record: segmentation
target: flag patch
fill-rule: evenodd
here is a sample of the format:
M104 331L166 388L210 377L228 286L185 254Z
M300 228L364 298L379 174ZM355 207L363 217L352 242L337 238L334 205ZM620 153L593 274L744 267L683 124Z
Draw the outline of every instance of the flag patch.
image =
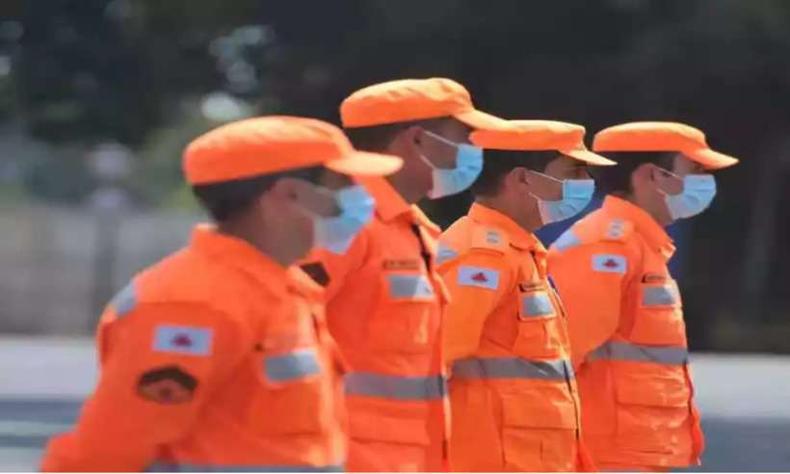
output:
M213 330L210 328L187 326L165 325L158 325L155 330L153 345L153 350L159 352L165 352L199 356L206 356L211 354L211 350L213 334Z
M470 286L491 289L497 289L499 285L499 271L487 268L470 266L460 266L458 273L458 284L462 286Z
M624 256L615 254L594 254L592 257L592 269L597 272L622 274L626 273L627 267L627 261Z

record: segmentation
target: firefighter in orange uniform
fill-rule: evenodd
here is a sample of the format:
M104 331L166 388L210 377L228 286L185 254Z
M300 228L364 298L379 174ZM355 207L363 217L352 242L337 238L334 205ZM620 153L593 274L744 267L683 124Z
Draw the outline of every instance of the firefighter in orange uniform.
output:
M580 444L579 405L562 305L547 279L546 251L532 231L549 223L567 219L587 207L595 187L586 169L590 165L614 165L612 161L585 150L583 126L555 121L511 121L512 131L473 132L471 141L487 150L483 172L471 189L476 201L466 215L453 224L440 238L440 269L452 298L445 312L444 349L451 368L450 391L453 415L451 446L451 468L458 471L572 471L590 469Z
M347 407L349 412L350 447L348 469L354 471L445 471L449 407L446 396L444 367L439 334L446 292L435 270L436 239L440 231L414 204L425 197L437 198L465 190L475 179L482 165L482 150L467 144L471 129L491 129L503 126L504 121L474 109L468 92L460 84L445 78L392 80L360 89L344 100L340 110L343 125L356 148L401 156L405 162L402 170L386 179L364 179L364 184L377 201L375 219L350 245L321 252L302 267L326 286L329 327L351 369L346 378Z
M703 448L703 436L693 396L681 299L676 285L666 266L675 249L664 227L679 219L689 218L704 211L715 197L716 183L709 171L734 165L738 160L709 149L702 132L685 124L662 122L640 122L614 126L596 134L593 150L606 153L620 165L601 174L599 185L607 195L602 207L576 223L552 245L549 257L550 270L569 313L569 331L582 404L585 439L598 468L635 471L658 471L698 464Z
M75 430L51 439L41 464L45 471L307 471L342 470L347 450L339 357L324 322L320 288L291 263L302 257L315 245L330 245L347 238L350 227L336 222L365 221L359 216L372 215L372 200L356 190L346 175L384 175L400 168L399 158L356 152L338 127L316 120L292 117L261 117L228 124L197 138L186 150L183 163L187 180L216 223L195 228L189 245L141 273L112 300L101 319L97 340L102 369L98 386L85 405Z

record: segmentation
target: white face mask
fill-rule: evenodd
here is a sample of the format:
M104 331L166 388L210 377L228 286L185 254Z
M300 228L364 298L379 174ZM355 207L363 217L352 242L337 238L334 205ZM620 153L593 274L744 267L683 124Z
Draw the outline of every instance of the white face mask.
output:
M668 171L664 170L663 171L683 181L683 190L679 193L674 195L666 194L665 199L670 215L673 220L688 218L699 214L708 208L715 196L717 191L716 183L714 176L707 174L692 174L681 177L674 174Z
M455 167L451 169L444 169L436 167L428 158L420 154L421 159L432 169L433 186L428 193L428 198L435 199L459 193L465 190L473 184L482 170L483 164L483 149L467 144L458 144L433 133L425 131L435 139L453 146L456 150L455 161Z
M538 207L542 223L546 225L554 222L558 222L572 217L578 214L584 210L590 202L593 196L595 188L595 182L591 179L572 179L560 180L544 173L534 172L551 180L562 183L562 196L559 200L553 201L544 200L532 194L538 202Z

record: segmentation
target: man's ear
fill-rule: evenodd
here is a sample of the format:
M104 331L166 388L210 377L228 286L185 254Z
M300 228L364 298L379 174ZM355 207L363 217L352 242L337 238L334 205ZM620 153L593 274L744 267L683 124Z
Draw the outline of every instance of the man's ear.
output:
M657 178L654 174L660 172L657 167L649 163L642 163L631 173L631 185L632 189L636 189L641 188L646 185L650 185L655 183Z
M506 174L503 180L503 184L508 188L514 188L525 184L531 188L533 176L525 167L515 167Z

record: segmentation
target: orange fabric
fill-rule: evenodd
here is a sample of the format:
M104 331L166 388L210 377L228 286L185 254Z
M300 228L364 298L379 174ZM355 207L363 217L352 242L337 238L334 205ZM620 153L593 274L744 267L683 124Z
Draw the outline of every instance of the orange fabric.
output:
M578 471L592 468L579 442L579 403L571 366L564 310L547 278L546 251L537 238L502 213L475 203L467 215L455 223L441 236L440 255L444 257L439 269L449 290L451 300L446 309L443 336L446 358L451 367L450 391L453 419L450 453L451 468L455 471Z
M508 126L505 120L475 109L472 103L470 95L466 88L457 82L446 78L431 78L427 79L406 79L389 81L368 86L354 92L341 103L340 111L343 128L365 127L445 117L453 117L475 129L495 129Z
M408 205L386 180L370 178L361 180L377 201L376 217L359 235L344 256L319 251L308 260L321 262L330 279L326 288L328 324L349 366L346 382L347 406L349 412L350 448L347 468L352 471L446 471L446 447L449 407L444 387L445 377L439 338L442 308L446 299L445 290L434 270L435 242L439 230L417 207Z
M322 165L341 173L355 175L388 175L398 170L403 163L399 157L356 151L340 129L331 124L314 119L284 116L270 116L253 118L230 123L212 130L195 139L185 150L183 158L183 169L188 182L192 184L203 184L247 178L294 169Z
M698 413L693 401L693 388L687 361L687 344L681 302L676 283L669 274L667 263L675 249L665 230L645 211L622 199L608 195L601 208L579 221L553 244L549 254L549 267L569 315L569 332L582 402L585 440L598 467L602 469L616 469L624 465L639 469L649 466L666 469L698 464L704 444Z
M542 120L509 120L510 129L488 130L478 130L471 133L470 138L472 143L485 149L527 151L537 151L556 150L563 154L592 165L615 165L615 162L587 150L584 142L585 128L580 125L565 122Z
M280 467L304 470L343 465L346 447L338 356L323 319L320 289L298 269L286 270L241 240L222 235L207 227L196 228L190 245L136 276L130 285L113 300L101 318L97 339L102 372L97 388L85 404L74 431L51 439L41 465L45 471L140 471L148 468L177 467L202 471L263 470ZM179 375L144 384L145 376L175 372Z
M593 150L600 152L647 152L662 151L682 153L690 159L699 163L709 169L719 169L728 167L738 163L738 159L709 149L704 133L700 130L682 123L668 122L633 122L610 127L600 131L594 136Z

